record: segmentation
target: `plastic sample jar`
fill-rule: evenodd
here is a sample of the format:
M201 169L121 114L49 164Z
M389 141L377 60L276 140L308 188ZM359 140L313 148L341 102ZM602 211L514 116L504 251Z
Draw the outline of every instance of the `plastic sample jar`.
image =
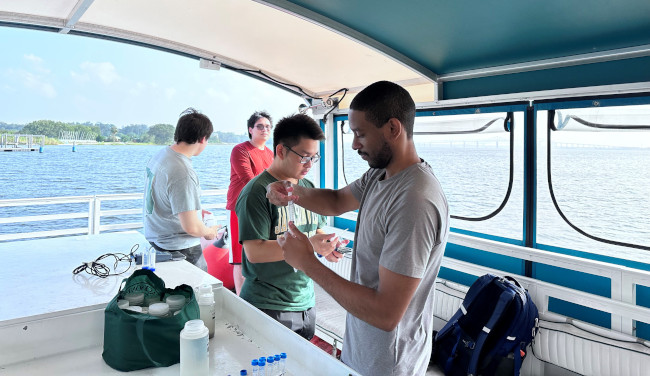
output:
M180 376L209 376L209 331L201 320L190 320L185 323L184 329L180 332Z
M144 300L144 293L140 292L131 292L133 293L128 293L124 295L124 299L129 301L129 305L132 306L140 306L143 304Z
M170 312L169 305L166 303L154 303L149 306L149 311L148 313L153 316L160 317L166 317L170 316Z
M117 302L119 308L121 309L125 309L129 307L130 305L129 301L125 299L119 299Z
M165 300L165 301L169 306L170 311L173 312L180 310L185 304L186 302L185 296L181 295L169 295Z

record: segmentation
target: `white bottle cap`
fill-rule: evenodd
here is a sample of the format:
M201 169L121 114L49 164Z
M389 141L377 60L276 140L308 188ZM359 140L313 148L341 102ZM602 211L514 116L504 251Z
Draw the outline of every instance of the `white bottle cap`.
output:
M161 317L165 317L169 315L169 305L166 303L154 303L149 306L149 314L153 316Z
M202 284L201 286L200 284L198 291L198 295L201 295L209 293L211 294L213 293L213 289L212 285L208 284Z
M206 305L215 303L214 296L215 295L211 292L199 295L197 301L199 305Z
M142 313L142 307L138 306L130 306L125 309L126 310L130 310L130 311Z
M129 301L130 306L140 305L143 303L144 299L144 293L140 292L131 292L133 293L128 293L124 295L124 298Z
M182 308L186 301L185 296L181 295L170 295L166 298L166 302L169 306L170 310L174 311L179 310Z
M118 306L120 309L124 309L130 306L129 301L125 299L119 299L117 302Z
M186 321L184 328L181 332L181 338L193 339L200 338L208 335L209 331L202 320L198 319L193 320Z

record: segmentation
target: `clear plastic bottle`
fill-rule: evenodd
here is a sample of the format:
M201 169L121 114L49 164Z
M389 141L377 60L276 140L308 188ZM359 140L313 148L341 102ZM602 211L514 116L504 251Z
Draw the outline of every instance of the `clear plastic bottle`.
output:
M199 308L200 312L200 318L204 323L209 330L209 338L213 337L215 333L215 307L214 294L210 291L209 293L205 293L200 295L198 299Z
M258 365L259 363L257 359L253 359L251 362L252 370L252 376L258 376Z
M281 359L280 360L280 372L283 376L285 374L286 370L286 366L287 354L283 352L280 355Z
M149 257L149 262L148 266L149 270L154 271L156 270L156 256L157 252L155 248L153 247L149 247L148 251Z
M202 320L190 320L185 323L184 329L180 332L180 376L209 376L209 332Z
M150 246L149 248L145 246L140 253L141 257L141 268L144 269L149 269L150 261Z

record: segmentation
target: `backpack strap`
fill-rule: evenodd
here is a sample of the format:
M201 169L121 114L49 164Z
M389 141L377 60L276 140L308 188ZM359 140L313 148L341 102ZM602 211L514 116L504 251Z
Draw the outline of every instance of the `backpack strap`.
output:
M468 375L476 375L479 358L483 344L484 344L490 331L496 324L499 319L502 315L509 302L515 297L515 292L509 289L505 289L501 294L493 312L490 318L479 334L475 343L475 351L473 351L468 367Z
M449 320L445 326L438 332L435 338L437 340L445 335L452 329L454 325L461 317L467 313L467 308L471 306L472 303L480 293L484 287L491 283L494 279L498 279L499 277L489 274L485 274L477 279L471 286L459 308L453 316Z

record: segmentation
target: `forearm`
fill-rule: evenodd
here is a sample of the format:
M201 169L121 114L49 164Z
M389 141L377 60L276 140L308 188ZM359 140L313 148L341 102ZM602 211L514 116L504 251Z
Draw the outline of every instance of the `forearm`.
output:
M183 212L178 214L181 226L186 233L192 236L197 238L201 237L212 238L216 236L216 232L217 230L213 227L208 227L201 221L198 218L196 211L189 211Z
M390 331L394 329L401 319L401 314L398 318L390 302L386 302L379 291L351 282L341 277L314 258L314 261L305 266L303 271L333 297L347 312L373 326L386 331Z
M263 240L257 239L255 240L247 240L243 242L243 247L246 258L252 263L260 263L284 261L284 258L282 250L277 241L271 240Z
M343 196L340 190L309 188L297 185L293 185L293 195L300 197L296 202L297 204L306 209L319 214L327 216L336 216L355 209L346 208L345 201Z

